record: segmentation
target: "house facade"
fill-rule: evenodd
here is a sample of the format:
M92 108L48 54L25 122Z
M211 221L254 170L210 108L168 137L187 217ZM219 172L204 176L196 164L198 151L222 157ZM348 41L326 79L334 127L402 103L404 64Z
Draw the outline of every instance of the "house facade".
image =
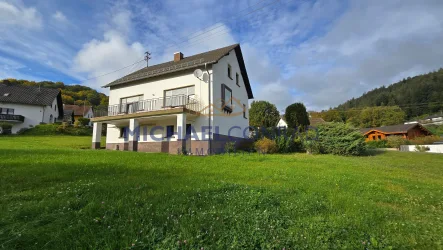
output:
M32 127L41 123L53 123L60 119L63 119L63 113L61 93L58 89L43 88L23 86L12 86L0 84L0 122L6 122L12 124L12 133L15 134L21 129Z
M400 136L406 139L413 139L416 137L427 136L433 134L420 124L399 124L401 125L386 126L382 127L370 128L366 128L359 130L364 134L366 142L367 141L381 140L385 140L390 136Z
M90 119L94 117L94 114L93 109L91 106L83 105L85 106L73 105L64 104L63 107L64 113L70 114L68 113L73 113L73 119L69 116L65 116L66 118L66 122L70 122L72 123L80 118L85 118ZM90 127L92 124L92 122L90 122ZM71 118L71 121L68 119Z
M222 151L227 142L233 142L238 147L248 144L249 127L248 100L253 98L252 92L242 55L240 45L237 44L188 57L184 57L180 52L171 55L172 61L144 68L112 82L105 86L110 88L109 106L106 112L96 111L95 116L92 120L94 128L93 139L93 148L100 148L101 123L107 123L106 149L115 150L178 153L186 151L195 154L205 154ZM199 75L194 73L199 70Z

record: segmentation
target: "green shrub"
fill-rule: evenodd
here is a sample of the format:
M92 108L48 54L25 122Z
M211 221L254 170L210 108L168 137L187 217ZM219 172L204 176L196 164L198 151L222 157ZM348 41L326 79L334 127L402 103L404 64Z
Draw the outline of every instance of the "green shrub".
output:
M13 126L12 124L4 122L0 122L0 134L6 135L7 134L11 134L11 130Z
M368 148L386 148L388 147L387 144L388 141L386 140L376 140L374 141L367 141L366 144Z
M235 152L235 142L231 141L230 141L226 143L224 147L225 153L231 153Z
M443 139L439 136L432 135L430 136L416 137L413 139L409 140L410 143L414 145L423 145L432 144L435 142L442 141Z
M88 126L90 121L90 119L86 118L78 118L78 123L79 121L80 125L84 126Z
M359 130L353 127L348 124L340 123L329 123L325 124L322 124L317 127L317 131L310 131L311 136L314 132L317 135L313 138L309 138L310 142L307 146L308 150L312 153L319 153L341 155L352 155L356 156L364 154L367 148L365 142L364 137Z
M400 146L403 145L409 144L406 139L401 136L388 136L387 139L387 145L388 147L400 149Z
M270 139L266 138L262 138L255 142L255 148L257 152L262 153L270 153L268 154L276 153L277 151L277 147L276 142Z
M430 148L426 146L424 146L416 145L415 147L415 151L420 152L426 152L430 150Z
M33 128L28 129L22 132L23 135L68 135L87 136L91 136L92 134L92 129L88 127L77 127L69 126L66 124L61 123L63 124L62 125L52 124L48 124L38 125Z
M75 120L73 124L74 127L76 128L80 127L81 124L79 120Z

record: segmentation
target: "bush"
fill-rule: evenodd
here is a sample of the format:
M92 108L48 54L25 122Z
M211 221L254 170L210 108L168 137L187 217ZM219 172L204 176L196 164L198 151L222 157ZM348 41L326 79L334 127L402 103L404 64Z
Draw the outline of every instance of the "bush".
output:
M79 120L75 120L77 121L74 121L73 126L76 128L80 127L81 124Z
M90 119L86 118L78 118L78 122L83 126L88 126L90 121Z
M326 124L322 124L317 127L317 131L310 131L309 134L311 135L307 144L307 148L309 152L314 153L319 153L341 155L352 155L356 156L364 154L367 148L365 142L364 137L359 130L353 127L348 124L340 123L328 123ZM314 136L313 134L317 134Z
M257 152L262 153L270 153L268 154L276 153L277 151L277 147L276 142L270 139L266 138L263 138L255 142L255 148Z
M426 146L424 146L416 145L415 147L415 151L420 152L426 152L430 150L430 148Z
M406 139L401 136L388 136L387 139L387 146L390 147L400 149L400 146L403 145L409 144Z
M435 142L442 141L443 139L440 137L439 136L431 135L432 136L416 137L413 139L409 140L411 144L419 145L423 145L432 144Z
M18 130L17 133L18 134L22 134L26 132L24 131L26 131L30 128L22 128Z
M231 153L235 152L235 142L230 141L226 143L224 147L225 153Z
M79 127L77 128L72 126L64 125L62 122L62 125L50 124L38 125L33 128L28 129L22 132L23 135L67 135L88 136L92 136L92 129L88 127Z
M387 140L377 140L373 141L367 141L366 144L368 148L385 148L389 147L387 145Z
M12 124L4 122L0 122L0 134L11 134L11 130L13 126Z

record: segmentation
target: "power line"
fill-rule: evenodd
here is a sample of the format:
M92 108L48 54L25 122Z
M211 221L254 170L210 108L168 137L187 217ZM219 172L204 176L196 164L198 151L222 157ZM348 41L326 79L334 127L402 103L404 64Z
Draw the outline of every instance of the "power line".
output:
M203 32L201 31L195 32L190 34L197 34L196 36L192 36L185 39L178 43L170 44L165 47L165 49L167 49L173 46L179 47L177 45L182 44L207 33L220 27L224 26L224 24L219 24L219 25ZM117 72L135 65L141 62L146 60L147 61L152 58L149 57L150 53L148 51L149 55L146 56L150 59L145 58L136 62L132 64L101 75L85 79L84 81L86 81L102 77L107 75L112 74ZM281 0L275 0L270 3L260 7L260 8L252 10L244 15L242 16L244 17L263 9L264 8L274 4L280 1ZM205 39L207 39L207 37L203 37L195 41L190 42L189 44L181 48L185 48L189 47L194 46L199 43ZM229 32L229 30L222 30L210 35L209 36L209 37L213 36L212 39L215 36L221 35ZM240 13L249 9L261 3L266 1L267 0L263 0L259 2L247 8L246 8L239 12ZM234 20L240 17L241 17L238 13L236 18L230 20ZM205 29L212 26L213 25L205 27ZM223 21L223 19L216 22L217 23L221 21ZM224 31L223 34L219 32Z
M114 73L124 69L128 68L137 64L145 60L146 59L142 59L142 60L136 62L132 64L119 69L115 70L111 72L106 73L101 75L90 78L85 79L84 81L86 81L98 78Z

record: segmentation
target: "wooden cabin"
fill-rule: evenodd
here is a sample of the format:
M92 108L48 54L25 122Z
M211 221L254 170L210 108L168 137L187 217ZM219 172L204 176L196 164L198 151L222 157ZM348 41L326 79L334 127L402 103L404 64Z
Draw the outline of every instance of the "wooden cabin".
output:
M421 125L417 123L418 124L403 124L390 126L386 126L373 128L366 128L359 130L365 135L366 141L383 140L387 139L387 137L392 136L401 136L406 139L413 139L416 137L428 136L433 134L431 132Z

